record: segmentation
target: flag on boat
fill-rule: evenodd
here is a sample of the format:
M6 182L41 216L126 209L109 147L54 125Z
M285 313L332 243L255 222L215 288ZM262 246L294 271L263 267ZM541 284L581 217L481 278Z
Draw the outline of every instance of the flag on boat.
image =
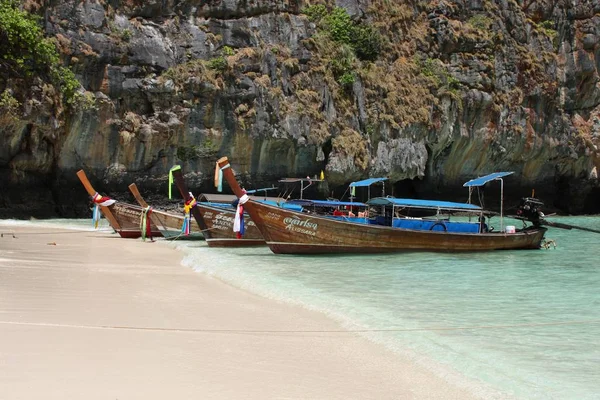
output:
M174 165L169 171L168 178L168 191L169 199L173 198L172 197L172 186L174 182L173 172L177 170L179 170L182 168L178 165Z
M223 171L219 166L218 162L217 161L215 168L214 181L214 185L216 189L217 187L218 192L222 192L223 172Z

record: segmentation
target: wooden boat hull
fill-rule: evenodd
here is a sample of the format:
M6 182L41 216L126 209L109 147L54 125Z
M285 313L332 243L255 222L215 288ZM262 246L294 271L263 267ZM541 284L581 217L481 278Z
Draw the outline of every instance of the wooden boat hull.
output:
M244 207L261 232L268 246L274 253L283 254L378 253L413 251L430 251L463 252L518 249L539 249L546 229L541 227L530 228L514 233L477 233L473 234L449 232L401 229L387 226L363 224L294 211L253 201L248 199ZM226 179L236 195L241 199L244 195L231 170L228 160L225 156L218 162Z
M189 235L182 234L182 230L184 219L184 215L178 215L159 210L153 209L150 217L153 223L160 231L164 238L171 240L203 240L204 236L197 223L193 218L191 220L190 231Z
M246 232L242 238L237 239L236 234L233 230L234 210L229 210L221 208L210 206L197 201L197 205L191 209L191 213L202 230L206 241L209 247L237 247L260 246L265 245L264 239L254 223L250 221L248 215L244 219L246 228ZM172 170L175 183L183 198L187 203L191 198L191 193L189 192L180 168Z
M115 229L122 238L141 238L141 233L140 222L143 210L141 207L123 202L119 202L107 207L119 224L119 229ZM162 233L160 231L155 225L151 223L151 227L152 237L162 237Z
M131 204L121 202L117 202L109 206L99 206L102 213L108 221L112 228L123 238L137 238L141 237L140 219L142 214L142 208ZM89 196L93 198L96 192L83 170L78 170L77 175ZM156 226L151 225L152 237L162 237L161 233Z
M235 211L211 206L198 202L196 206L207 229L205 235L207 244L211 247L236 247L259 246L264 246L265 242L260 232L248 215L244 216L245 232L242 238L238 239L233 231L233 226L235 215Z
M182 229L185 219L183 215L177 214L155 209L153 209L149 216L152 222L160 231L165 239L172 240L202 240L204 237L197 223L193 218L191 221L190 228L190 232L188 235L182 234ZM138 203L143 208L147 208L149 205L142 196L138 189L136 184L133 183L128 186L131 192Z
M246 208L263 234L269 247L274 253L283 254L367 253L377 253L411 251L444 251L448 252L497 250L504 249L538 249L544 236L546 228L534 228L510 234L493 233L470 234L435 231L421 231L395 228L384 226L354 223L295 212L251 201L246 204Z

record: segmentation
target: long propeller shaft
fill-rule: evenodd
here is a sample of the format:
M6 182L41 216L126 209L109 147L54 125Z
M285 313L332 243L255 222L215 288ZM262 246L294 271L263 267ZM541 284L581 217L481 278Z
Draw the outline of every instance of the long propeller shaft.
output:
M571 230L574 229L586 231L600 234L600 230L592 229L590 228L573 225L555 222L545 220L541 220L540 223L543 225L545 225L558 228Z

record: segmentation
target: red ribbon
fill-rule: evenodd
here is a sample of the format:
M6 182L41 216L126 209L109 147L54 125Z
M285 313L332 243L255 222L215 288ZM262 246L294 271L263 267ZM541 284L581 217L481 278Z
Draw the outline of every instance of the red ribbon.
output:
M150 240L153 240L152 236L152 232L151 225L150 215L152 212L152 208L149 208L146 214L146 237L150 238Z

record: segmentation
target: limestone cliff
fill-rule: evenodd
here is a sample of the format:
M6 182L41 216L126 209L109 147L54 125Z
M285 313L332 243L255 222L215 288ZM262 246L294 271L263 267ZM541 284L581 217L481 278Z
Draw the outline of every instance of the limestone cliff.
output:
M595 1L531 0L400 1L370 0L305 1L299 0L83 0L27 0L21 6L42 16L46 34L56 39L64 64L70 67L83 87L77 104L67 106L52 96L52 87L40 81L25 82L7 70L0 73L0 94L9 89L19 101L17 118L3 119L0 148L0 210L23 204L29 213L42 208L73 216L72 205L86 201L73 172L83 167L101 189L117 193L133 180L146 190L165 190L168 169L181 163L193 187L209 189L217 156L229 155L237 174L257 185L275 182L279 177L315 175L323 169L331 189L362 177L387 175L395 184L396 195L441 196L464 200L466 192L457 190L465 180L500 169L517 172L507 183L515 196L529 194L532 187L545 200L568 212L600 212L598 169L600 165L600 84L600 3ZM342 35L351 24L350 35L366 34L364 43Z

